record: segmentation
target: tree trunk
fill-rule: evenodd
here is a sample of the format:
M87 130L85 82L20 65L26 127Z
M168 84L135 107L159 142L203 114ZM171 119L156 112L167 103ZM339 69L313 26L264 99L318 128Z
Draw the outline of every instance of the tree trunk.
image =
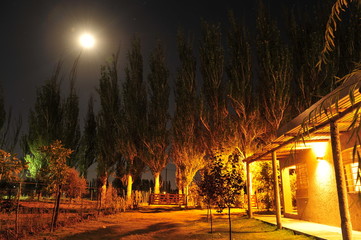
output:
M59 213L60 200L61 194L61 187L63 186L59 185L58 188L57 196L56 199L54 208L53 213L52 223L51 226L51 232L53 232L56 227L57 222Z
M211 235L213 232L213 223L212 214L211 207L209 204L210 218L211 231Z
M154 192L155 194L159 194L160 192L160 173L158 172L159 173L154 173Z
M339 205L339 210L340 214L341 222L342 235L344 240L348 240L352 239L352 227L350 215L349 210L348 201L344 171L342 159L341 148L337 123L331 121L330 124L331 141L334 166L335 174Z
M19 185L17 200L16 216L15 223L15 227L16 235L18 238L19 230L19 212L20 202L21 192L22 184L20 181Z
M106 201L106 197L107 185L107 175L106 175L102 177L101 178L101 187L100 204L100 208L101 208L105 205Z
M229 206L228 209L228 213L229 227L229 240L232 240L232 231L231 216L231 211Z
M130 174L128 174L127 187L127 193L126 198L129 203L132 199L132 183L133 185L132 175Z
M185 203L186 209L188 206L188 202L189 198L188 200L189 189L189 185L190 184L186 185L184 189L185 199L186 202Z

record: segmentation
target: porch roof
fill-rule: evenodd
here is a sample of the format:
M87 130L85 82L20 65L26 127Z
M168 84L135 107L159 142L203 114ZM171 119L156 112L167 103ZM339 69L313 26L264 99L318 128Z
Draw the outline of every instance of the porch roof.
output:
M278 160L282 160L288 157L292 152L307 148L307 143L311 142L328 141L330 137L330 127L329 123L332 121L337 121L340 133L348 131L351 124L354 119L354 115L355 111L359 111L361 104L361 73L359 72L352 75L340 86L314 104L309 108L298 116L283 126L278 130L276 139L246 159L244 161L249 163L262 160L272 160L271 153L276 151Z

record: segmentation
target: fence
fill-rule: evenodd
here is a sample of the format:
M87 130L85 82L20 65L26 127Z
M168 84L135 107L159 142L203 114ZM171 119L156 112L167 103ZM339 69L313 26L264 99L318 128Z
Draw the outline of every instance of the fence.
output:
M0 182L0 239L21 239L45 230L50 230L54 211L55 195L48 192L45 184L26 182L18 183ZM148 192L134 191L134 205L126 201L122 195L125 191L118 191L109 185L105 201L101 199L96 188L92 187L88 187L83 195L77 198L68 198L64 193L61 197L59 214L57 226L68 225L88 219L95 218L100 214L110 214L122 211L129 207L136 206L143 204L147 204L149 196Z
M149 204L158 205L185 205L186 203L186 195L182 194L171 194L165 193L167 194L151 194L149 198Z

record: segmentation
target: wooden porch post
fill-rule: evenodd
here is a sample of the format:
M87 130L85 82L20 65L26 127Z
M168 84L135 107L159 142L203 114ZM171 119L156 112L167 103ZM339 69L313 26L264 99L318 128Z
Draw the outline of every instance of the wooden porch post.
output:
M276 153L274 150L272 153L272 163L273 171L274 189L274 193L276 212L277 229L282 229L281 216L281 211L280 198L280 194L278 181L277 166L277 158Z
M251 183L250 168L250 164L248 161L246 164L247 183L247 186L246 184L247 190L248 207L248 216L249 218L253 218L252 204L251 199L252 192L251 187Z
M330 123L330 130L332 149L334 167L335 173L337 192L338 193L339 209L341 221L341 225L343 240L352 240L352 227L348 203L348 198L346 189L346 185L343 165L341 151L341 146L340 142L338 126L336 122L332 121Z

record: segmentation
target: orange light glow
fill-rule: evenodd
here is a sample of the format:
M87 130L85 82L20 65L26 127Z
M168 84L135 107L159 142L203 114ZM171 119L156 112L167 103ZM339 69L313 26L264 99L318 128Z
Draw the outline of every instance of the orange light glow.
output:
M328 142L316 142L312 143L312 148L315 154L317 159L320 160L324 159L324 157L326 153Z

